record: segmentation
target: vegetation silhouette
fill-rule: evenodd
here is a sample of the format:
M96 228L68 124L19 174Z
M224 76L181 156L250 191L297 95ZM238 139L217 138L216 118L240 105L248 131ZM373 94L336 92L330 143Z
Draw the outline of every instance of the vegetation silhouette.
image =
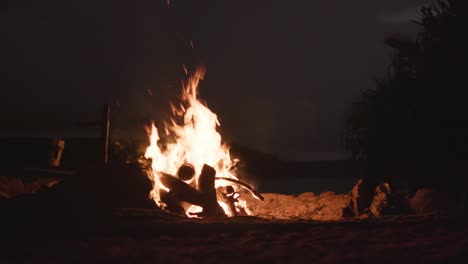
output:
M468 171L464 163L468 156L468 124L466 99L463 95L466 85L467 63L468 59L466 31L468 27L468 3L464 0L439 0L432 4L421 8L417 19L412 21L420 26L416 39L412 40L398 35L388 37L384 43L395 50L386 80L375 79L376 87L363 92L359 100L353 103L347 118L344 139L344 145L353 160L366 160L368 166L367 177L375 181L406 179L413 190L423 186L436 187L440 189L457 187L466 188L466 175Z

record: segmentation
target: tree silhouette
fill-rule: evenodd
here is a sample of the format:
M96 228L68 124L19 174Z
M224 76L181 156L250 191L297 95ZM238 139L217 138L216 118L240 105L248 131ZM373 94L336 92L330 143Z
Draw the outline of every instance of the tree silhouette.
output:
M395 52L390 65L387 80L375 79L376 87L363 92L360 99L352 104L346 125L344 140L345 146L353 159L359 159L368 161L370 173L382 175L382 171L391 166L410 165L418 169L412 178L417 178L418 174L429 182L439 176L456 175L455 170L468 158L468 117L465 113L468 106L463 92L467 88L468 60L468 37L468 4L466 0L439 0L433 4L420 9L419 18L414 22L421 26L415 42L400 36L392 36L385 39L385 44L393 48Z

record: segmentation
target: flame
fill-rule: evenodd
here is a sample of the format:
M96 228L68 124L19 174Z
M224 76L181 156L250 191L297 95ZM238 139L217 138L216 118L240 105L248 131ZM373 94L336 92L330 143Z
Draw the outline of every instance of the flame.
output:
M198 188L198 181L203 165L206 164L216 169L216 177L225 177L237 179L231 169L237 161L231 159L228 146L222 142L221 136L217 130L220 125L216 114L211 111L198 97L198 87L200 80L203 80L205 73L205 69L199 66L194 74L188 77L188 81L183 86L181 97L181 103L177 106L171 105L172 111L175 118L170 119L170 124L166 124L165 133L166 137L173 138L173 141L165 142L165 146L161 147L157 144L160 140L159 132L154 122L147 131L150 141L150 146L146 149L145 158L152 158L152 171L149 176L153 182L153 188L149 196L156 202L158 206L164 208L165 204L161 202L160 191L162 189L169 191L159 180L159 175L162 173L176 175L178 168L185 163L193 165L195 172L195 177L191 181L187 183ZM195 212L200 211L200 207L193 205L187 209L187 215ZM229 217L231 214L227 205L221 201L217 201ZM215 181L215 188L223 186L231 185L231 183L224 181ZM241 203L245 205L245 201Z

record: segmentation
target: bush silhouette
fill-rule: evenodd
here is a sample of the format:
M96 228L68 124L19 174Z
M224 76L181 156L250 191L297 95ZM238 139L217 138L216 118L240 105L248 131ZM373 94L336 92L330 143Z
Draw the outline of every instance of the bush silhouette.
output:
M346 148L352 159L368 161L370 177L393 177L404 168L413 168L407 179L422 185L436 185L443 189L443 182L453 182L448 185L460 185L452 181L456 178L465 185L467 171L464 162L468 156L468 125L467 104L463 95L467 84L468 43L465 36L468 23L468 3L463 0L441 0L420 9L419 17L415 22L421 27L415 41L401 36L390 36L384 42L395 51L386 80L375 79L376 87L363 92L359 100L353 103L347 119L344 141Z

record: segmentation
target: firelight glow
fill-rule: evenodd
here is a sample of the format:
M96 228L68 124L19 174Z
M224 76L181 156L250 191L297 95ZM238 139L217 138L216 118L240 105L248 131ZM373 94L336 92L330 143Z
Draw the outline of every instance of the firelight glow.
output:
M150 140L150 146L146 149L145 158L152 158L152 172L150 176L153 183L153 187L150 196L156 203L160 207L164 208L165 204L161 202L160 191L162 189L168 190L159 179L161 173L176 175L178 168L185 163L189 163L193 165L195 170L195 177L188 184L192 183L197 188L199 178L203 165L207 164L215 169L217 177L237 178L231 170L237 161L231 159L228 146L222 142L221 136L216 129L220 124L216 114L211 111L198 97L198 89L199 81L204 79L205 69L199 66L193 75L189 76L188 80L183 86L181 97L181 103L177 106L172 105L172 112L174 116L166 126L164 132L166 136L174 138L169 142L164 142L164 146L157 145L160 140L160 133L154 123L147 130ZM200 207L193 205L186 210L187 216L196 211L200 211ZM228 216L232 216L227 206L225 203L218 200L218 202ZM215 183L215 188L232 184L229 182L217 180ZM240 200L238 206L245 208L245 201ZM232 186L237 189L235 185Z

